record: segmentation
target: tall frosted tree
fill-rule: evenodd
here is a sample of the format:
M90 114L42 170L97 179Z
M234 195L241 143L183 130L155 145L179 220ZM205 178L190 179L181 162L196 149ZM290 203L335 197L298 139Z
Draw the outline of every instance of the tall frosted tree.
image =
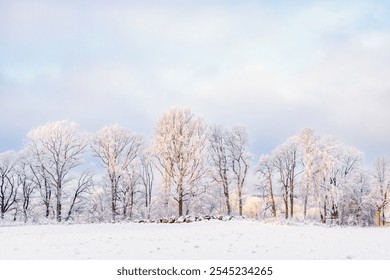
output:
M295 194L296 178L300 172L297 170L299 161L299 140L297 136L294 136L289 138L286 142L277 147L272 153L272 156L275 170L277 170L279 177L279 183L282 185L285 216L286 220L289 216L292 218L294 214L294 200Z
M115 221L116 217L119 213L119 202L125 198L120 195L128 192L123 190L129 185L125 184L120 184L126 181L125 180L128 174L133 174L136 161L140 154L143 143L143 139L142 135L129 131L117 125L111 125L103 128L96 134L91 143L91 147L95 155L99 158L101 163L106 170L108 176L111 192L111 204L112 220Z
M242 126L235 126L228 132L227 141L227 145L228 157L231 163L232 175L232 180L234 185L236 186L238 197L239 215L242 216L243 214L243 193L245 185L246 179L250 164L250 160L251 156L248 150L249 143L248 140L248 134L246 128Z
M149 220L151 215L152 198L153 188L155 179L154 176L153 164L149 156L145 154L141 156L141 158L139 166L140 174L140 181L143 188L143 192L145 205L145 215Z
M302 190L301 188L303 199L303 214L305 220L307 215L308 202L310 194L313 190L315 177L318 172L318 164L320 160L320 149L319 145L320 137L316 136L313 129L309 128L304 128L299 136L299 141L300 147L302 154L302 163L303 167L302 176Z
M230 174L232 165L228 153L227 144L228 132L221 126L212 126L210 130L208 138L209 140L209 151L210 171L211 181L222 188L226 209L228 215L231 215L230 194L231 176Z
M15 182L16 155L13 151L8 151L0 154L0 211L1 219L4 219L4 214L13 208L16 202L17 190L17 182Z
M32 167L38 170L40 169L48 176L44 179L49 181L48 183L54 187L56 199L56 218L59 223L62 219L63 189L73 178L70 172L82 163L82 157L88 143L87 138L80 133L76 123L67 121L58 121L45 124L33 129L27 134L28 144L28 148L35 159L36 166Z
M259 185L260 189L264 192L267 202L266 209L270 208L271 210L272 217L276 218L277 214L276 212L276 208L274 184L274 165L272 157L263 154L260 158L255 171L258 176L260 180L260 184Z
M375 202L376 210L376 222L377 226L384 225L386 221L385 218L385 210L390 200L390 159L381 157L383 158L379 158L375 161L373 175L373 187L372 196Z
M200 192L201 181L205 174L205 156L207 140L206 133L206 124L202 119L197 117L187 108L173 108L162 115L158 121L155 130L152 141L152 152L154 156L155 165L162 175L164 192L176 201L178 209L178 215L182 216L184 212L184 203L189 203Z
M27 151L23 150L19 152L16 168L16 175L18 187L19 188L18 195L18 201L19 207L23 214L24 222L28 222L27 221L31 213L31 210L33 206L33 195L36 190L38 185L34 183L34 177L29 165L32 163L28 162L31 160Z
M321 140L320 147L320 159L318 163L318 173L315 180L315 194L317 198L318 208L321 221L324 223L329 220L333 223L338 223L340 216L340 207L341 199L345 190L353 177L352 175L360 170L360 162L362 157L362 153L354 148L346 146L338 142L334 138L326 137Z

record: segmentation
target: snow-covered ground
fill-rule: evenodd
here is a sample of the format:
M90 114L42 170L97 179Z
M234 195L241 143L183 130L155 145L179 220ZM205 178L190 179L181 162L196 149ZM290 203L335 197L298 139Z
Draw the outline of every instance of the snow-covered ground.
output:
M0 238L1 242L0 259L281 259L295 259L300 260L323 259L390 259L390 228L349 228L329 227L314 225L291 225L265 224L260 222L242 221L223 222L219 221L207 221L185 224L139 224L131 223L109 224L57 225L36 225L8 227L0 227Z

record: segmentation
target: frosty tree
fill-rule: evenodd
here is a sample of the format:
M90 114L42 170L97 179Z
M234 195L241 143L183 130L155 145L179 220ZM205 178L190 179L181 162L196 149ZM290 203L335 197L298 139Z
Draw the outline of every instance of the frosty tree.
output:
M339 207L340 212L339 216L340 224L363 226L369 226L374 224L375 218L375 204L371 195L371 186L372 182L368 172L364 170L356 170L349 179L343 187L343 191L339 200Z
M160 172L163 178L163 187L167 195L172 196L177 203L179 216L183 215L184 202L188 202L200 192L201 181L205 174L205 150L207 138L206 137L206 125L202 119L198 118L187 108L173 108L161 116L157 123L152 140L152 151L154 155L155 165Z
M321 220L324 224L328 218L333 223L338 223L340 214L339 212L340 204L343 193L350 182L353 174L360 170L360 163L362 156L361 152L352 147L350 147L343 145L332 138L323 138L321 146L321 159L319 165L319 175L316 181L317 187L317 194L319 205L319 209Z
M17 191L17 183L14 176L15 172L16 156L14 152L10 151L0 154L0 211L1 219L3 219L6 212L12 209L11 207L15 206Z
M143 143L143 139L142 135L129 131L117 125L111 125L103 128L96 134L92 142L91 147L94 153L100 160L108 175L111 192L111 204L112 220L115 221L116 217L119 213L118 202L124 202L124 208L122 208L122 213L126 214L128 203L128 197L124 197L122 196L128 194L128 188L134 186L127 183L131 183L131 176L134 175L134 168L136 160L140 154ZM121 185L121 181L126 182L126 185Z
M16 164L15 173L17 181L17 184L19 188L18 195L18 205L21 210L23 214L25 224L27 222L30 215L31 210L33 202L33 194L37 188L37 186L33 180L33 175L31 170L29 161L30 159L28 151L24 150L19 152L18 159Z
M139 166L140 172L140 181L143 188L143 193L145 201L145 216L149 219L150 219L151 213L152 199L152 195L154 183L155 177L154 179L153 164L150 158L150 157L145 154L140 157L141 158Z
M227 213L229 215L231 214L231 210L229 189L231 182L231 178L230 174L232 165L228 155L227 144L228 132L221 126L214 126L210 128L209 138L209 146L210 174L212 182L221 187L222 188L225 202Z
M24 154L30 158L27 159L31 173L31 180L34 186L37 186L40 195L42 200L42 202L45 208L45 218L49 218L50 214L50 209L52 205L53 195L54 189L50 181L49 175L46 171L43 165L40 160L30 155L30 153Z
M266 155L262 155L259 160L258 164L255 171L259 177L260 181L259 187L263 191L265 196L267 200L266 210L271 209L272 217L276 218L277 215L276 210L276 205L274 193L275 193L274 186L274 165L272 157Z
M296 177L301 172L297 170L299 161L298 162L299 154L299 138L295 136L289 138L286 142L279 146L272 152L272 156L275 170L277 170L279 177L279 183L282 185L285 216L286 220L289 216L293 218L294 212L294 196L296 181Z
M236 186L238 197L239 215L242 216L243 206L243 194L245 183L246 177L249 169L250 163L250 154L247 150L249 145L248 140L248 134L246 128L242 126L234 126L229 132L227 139L227 145L228 157L230 161L233 174L233 182Z
M303 215L305 220L307 215L308 202L310 194L313 192L314 184L317 173L318 175L319 169L318 164L320 160L320 145L319 147L320 138L314 134L314 129L306 128L302 130L299 136L299 140L300 148L302 152L302 163L303 167L302 182L302 186L301 190L303 198Z
M373 174L374 182L373 191L372 195L375 202L376 210L376 222L377 226L385 225L385 209L389 202L390 198L390 160L384 157L377 159L374 165L374 169Z
M84 170L79 177L77 183L74 193L71 199L71 203L68 212L68 214L65 220L67 221L72 218L72 215L75 210L80 210L83 206L83 202L87 199L85 195L91 194L92 189L94 184L93 179L93 175L92 171L88 170Z
M28 142L28 147L35 159L35 165L33 168L40 171L40 176L45 173L45 183L53 186L55 190L56 202L56 218L59 223L62 219L62 211L63 189L73 178L70 172L82 163L82 157L87 145L87 139L79 132L77 123L66 121L59 121L57 122L51 122L33 129L27 134Z

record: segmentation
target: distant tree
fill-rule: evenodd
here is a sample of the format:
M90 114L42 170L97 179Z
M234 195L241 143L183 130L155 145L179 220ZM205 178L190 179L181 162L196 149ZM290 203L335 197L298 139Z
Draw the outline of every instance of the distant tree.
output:
M230 194L229 195L230 190L229 190L231 182L230 174L232 166L232 162L229 156L228 152L228 139L229 133L221 126L214 126L210 128L209 138L208 136L209 144L210 175L213 183L217 184L222 189L225 203L228 215L231 215Z
M373 178L373 187L372 196L375 202L376 210L376 223L378 227L386 223L385 216L385 211L386 207L389 203L390 197L390 160L384 157L377 159L374 165Z
M71 198L71 201L66 220L67 221L72 218L72 215L74 211L78 206L80 209L87 199L87 196L91 194L94 185L92 172L90 170L86 170L81 173L81 174L78 179L76 187Z
M124 171L123 175L120 180L120 187L118 193L119 201L121 202L122 210L122 214L124 218L128 217L129 219L133 219L133 210L136 202L136 198L137 188L140 178L138 167L138 162L134 162L133 164L129 165L129 167Z
M340 211L339 213L340 200L346 187L353 177L352 175L360 170L360 163L362 156L361 152L352 147L348 147L339 143L332 138L324 138L321 143L320 149L321 151L321 157L319 165L319 173L316 179L318 202L321 222L325 223L328 217L332 223L338 223Z
M346 183L343 187L343 191L339 200L339 207L340 212L339 217L341 225L362 226L370 226L374 224L375 220L375 205L371 196L371 179L367 171L359 170L354 172L350 179Z
M29 157L27 151L23 150L23 151L19 152L18 159L15 169L15 174L17 179L17 183L19 187L18 201L20 202L25 224L27 222L31 211L33 199L33 195L37 188L37 186L33 180L33 174L30 168Z
M239 211L239 215L242 216L243 206L243 194L245 183L246 178L250 165L250 160L251 156L248 150L249 143L248 142L248 134L246 128L242 126L234 126L229 132L227 139L227 143L228 157L231 163L233 175L233 181L236 186L238 197Z
M66 121L59 121L57 122L51 122L33 129L27 134L28 144L28 148L35 159L36 165L32 168L36 170L42 169L40 174L36 173L36 179L45 174L44 182L52 185L55 189L56 203L56 220L61 223L62 217L63 188L72 180L71 171L82 163L82 157L86 148L88 140L79 132L77 123ZM40 181L42 184L41 177Z
M129 131L117 125L113 125L105 127L98 132L93 139L91 146L94 153L100 160L107 173L109 180L111 192L111 204L112 220L115 221L116 217L119 213L118 204L118 200L120 203L120 196L123 192L121 181L126 174L130 172L133 167L136 160L139 156L143 143L143 139L142 135Z
M277 215L276 210L276 204L274 194L275 193L273 180L274 172L274 164L271 157L267 155L262 155L260 158L255 171L260 179L260 183L259 186L266 196L267 202L266 209L270 208L271 210L272 217L276 218Z
M146 214L146 216L149 220L151 216L152 197L154 181L155 181L152 161L151 161L150 157L144 154L141 158L139 167L140 169L140 180L142 187L143 185L144 193L143 192L144 197Z
M303 215L305 220L307 215L308 202L310 195L314 190L314 182L317 175L319 171L319 166L318 166L320 159L320 138L314 134L314 129L306 128L302 130L299 136L299 142L301 151L303 172L302 175L302 184L303 206Z
M279 182L282 186L283 193L284 209L286 220L290 215L291 219L294 215L294 200L296 181L296 177L302 172L297 170L299 162L299 140L297 136L294 136L289 138L286 142L277 147L272 153L272 155L274 167L277 171L279 175Z
M50 215L50 210L52 206L53 194L54 191L48 174L42 164L37 159L31 158L29 162L29 167L31 171L31 181L33 182L33 186L37 186L40 195L44 206L45 212L45 218L48 219Z
M5 219L4 218L5 213L12 209L13 206L15 206L17 195L17 183L15 180L15 173L16 157L15 153L11 151L7 151L0 154L0 211L1 219Z
M154 156L155 165L163 177L163 186L165 193L171 196L177 203L179 216L183 216L184 203L194 198L200 192L201 181L204 177L206 172L205 165L205 155L207 142L206 133L206 125L202 119L198 118L187 108L174 108L163 114L158 121L155 130L152 141L152 152Z

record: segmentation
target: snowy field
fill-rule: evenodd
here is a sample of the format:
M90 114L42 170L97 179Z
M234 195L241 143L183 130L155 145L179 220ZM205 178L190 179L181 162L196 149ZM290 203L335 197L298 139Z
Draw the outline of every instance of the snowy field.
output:
M390 259L390 228L349 228L329 227L314 225L277 225L246 221L232 221L228 222L214 221L206 221L187 224L139 224L131 223L109 224L61 225L47 225L0 227L1 246L0 259L126 259L278 259L282 260L287 259L307 260L320 259Z

